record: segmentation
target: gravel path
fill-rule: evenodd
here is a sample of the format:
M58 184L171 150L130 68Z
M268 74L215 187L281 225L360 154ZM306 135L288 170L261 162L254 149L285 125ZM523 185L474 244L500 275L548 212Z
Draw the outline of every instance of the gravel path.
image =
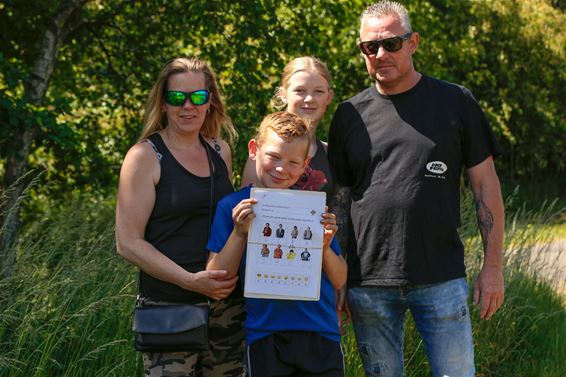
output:
M548 279L555 288L566 297L566 239L560 239L544 244L538 245L536 248L537 252L532 253L534 261L533 262L539 270L541 276Z

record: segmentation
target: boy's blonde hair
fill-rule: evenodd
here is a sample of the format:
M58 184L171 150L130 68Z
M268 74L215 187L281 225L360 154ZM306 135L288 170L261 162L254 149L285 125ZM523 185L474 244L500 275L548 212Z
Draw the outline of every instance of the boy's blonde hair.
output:
M298 115L284 111L279 111L268 115L262 120L255 138L258 146L260 146L265 139L268 131L270 130L276 133L280 137L287 142L290 142L296 139L304 139L307 141L307 145L305 155L308 155L308 147L310 144L310 135L308 131L308 127L307 122Z

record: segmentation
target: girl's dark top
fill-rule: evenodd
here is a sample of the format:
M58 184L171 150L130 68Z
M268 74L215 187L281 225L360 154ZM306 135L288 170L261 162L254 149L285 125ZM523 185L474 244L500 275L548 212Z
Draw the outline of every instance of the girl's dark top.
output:
M160 160L161 170L160 180L155 188L156 194L154 207L145 230L145 239L158 250L186 270L194 273L205 269L208 256L206 248L209 233L210 181L210 176L202 177L197 176L188 171L176 160L163 141L160 135L156 133L148 137L155 147L157 156ZM207 298L195 292L185 290L176 285L165 282L141 272L141 281L140 292L146 297L156 301L189 302L199 302ZM214 192L212 213L213 217L217 202L223 197L233 191L226 165L221 156L203 141L204 145L208 150L214 167Z
M305 171L293 187L295 189L310 191L321 191L326 192L326 198L327 204L333 194L334 182L326 152L325 147L320 140L317 139L317 151L305 169Z

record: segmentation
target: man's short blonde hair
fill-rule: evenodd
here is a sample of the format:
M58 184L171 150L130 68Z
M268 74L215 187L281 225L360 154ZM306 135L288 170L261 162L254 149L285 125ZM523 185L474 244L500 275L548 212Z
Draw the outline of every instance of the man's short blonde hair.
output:
M380 19L391 15L395 16L398 20L405 32L408 33L412 32L412 28L406 7L400 3L395 1L387 0L383 0L378 2L367 7L362 13L360 17L360 23L362 24L364 20L364 17Z

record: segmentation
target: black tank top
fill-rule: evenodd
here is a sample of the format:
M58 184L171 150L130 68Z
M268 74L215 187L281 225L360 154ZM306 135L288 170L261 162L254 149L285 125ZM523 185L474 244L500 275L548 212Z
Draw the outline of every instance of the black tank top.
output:
M206 248L209 233L210 177L198 177L187 170L176 160L163 141L160 135L156 133L147 137L157 149L157 154L161 156L160 162L161 172L159 181L155 188L156 195L154 207L145 229L145 239L149 242L158 250L187 271L196 272L204 270L208 256ZM191 291L185 290L173 284L164 282L142 272L140 290L143 295L153 300L180 302L193 302L207 300L204 296ZM203 141L210 155L214 168L214 191L212 215L214 215L216 204L221 198L233 191L226 165L221 156Z

